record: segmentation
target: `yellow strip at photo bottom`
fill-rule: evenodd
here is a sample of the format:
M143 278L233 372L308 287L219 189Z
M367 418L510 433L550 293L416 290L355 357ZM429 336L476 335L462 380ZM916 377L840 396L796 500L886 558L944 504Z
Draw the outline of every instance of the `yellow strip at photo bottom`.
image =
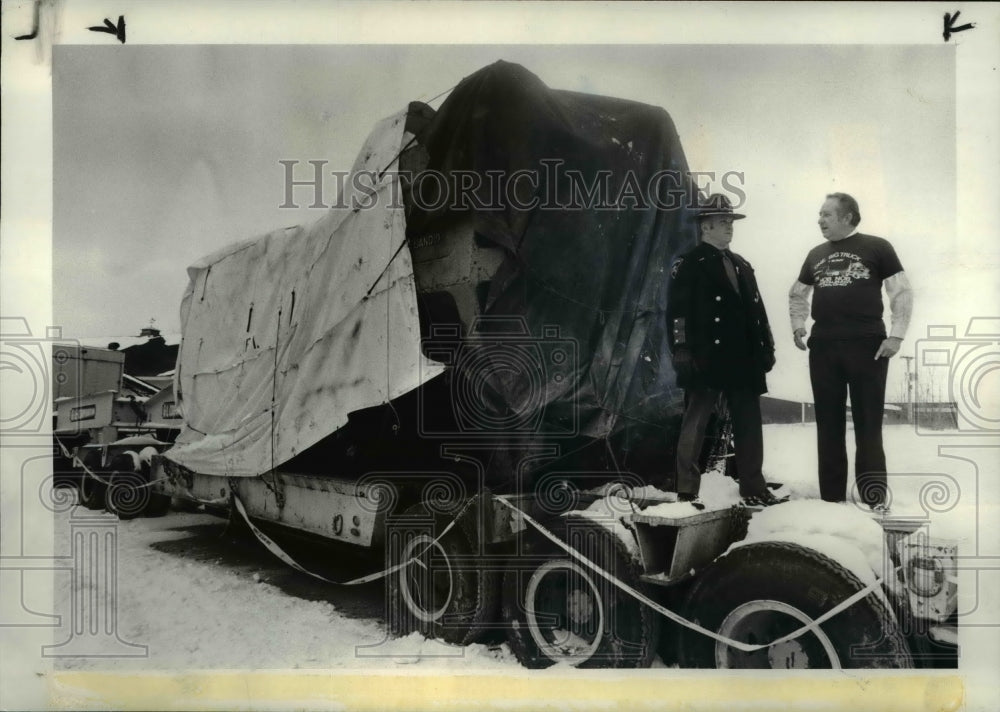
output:
M854 671L814 675L752 672L748 674L712 673L659 669L634 671L550 669L544 672L525 672L517 674L396 673L315 671L297 673L274 671L159 673L56 672L52 674L50 709L186 710L191 709L266 709L425 710L467 712L469 708L492 710L598 709L731 711L766 710L801 705L813 712L878 710L882 712L946 712L962 708L966 685L960 675L875 675Z

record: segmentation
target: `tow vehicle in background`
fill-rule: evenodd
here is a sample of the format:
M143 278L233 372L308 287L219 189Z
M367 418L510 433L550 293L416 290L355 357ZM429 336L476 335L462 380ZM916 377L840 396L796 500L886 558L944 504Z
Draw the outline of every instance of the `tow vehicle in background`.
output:
M78 488L80 504L90 509L107 509L125 519L144 514L159 516L169 511L170 497L149 490L150 456L169 447L181 427L173 395L172 377L138 377L125 371L132 347L137 347L160 358L165 350L169 359L173 352L155 329L149 328L133 340L136 344L123 350L119 341L111 342L104 348L77 342L55 342L52 348L53 404L53 484Z

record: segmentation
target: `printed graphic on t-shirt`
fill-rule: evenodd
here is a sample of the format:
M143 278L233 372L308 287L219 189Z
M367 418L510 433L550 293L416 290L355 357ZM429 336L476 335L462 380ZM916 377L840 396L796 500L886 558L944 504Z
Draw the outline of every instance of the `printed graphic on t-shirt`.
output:
M860 256L849 252L838 251L833 253L816 263L813 269L815 286L820 287L842 287L849 286L856 281L870 279L871 275L869 268L864 265Z

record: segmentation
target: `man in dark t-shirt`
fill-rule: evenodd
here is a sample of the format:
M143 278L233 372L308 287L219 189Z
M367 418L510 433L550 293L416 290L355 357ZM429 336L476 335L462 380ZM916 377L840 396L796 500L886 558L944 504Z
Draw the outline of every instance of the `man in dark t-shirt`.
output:
M856 440L855 477L860 499L880 514L888 511L886 467L881 431L888 361L899 349L907 327L912 307L912 292L900 262L891 244L884 239L859 233L860 211L854 198L841 192L828 195L820 210L818 223L826 242L810 250L789 295L789 308L795 344L801 350L809 349L810 374L815 404L821 498L828 501L845 501L847 481L846 428L846 400L849 392ZM892 329L887 337L883 320L882 285L890 298ZM813 291L811 313L814 322L808 346L804 342L806 317L810 314L809 294Z

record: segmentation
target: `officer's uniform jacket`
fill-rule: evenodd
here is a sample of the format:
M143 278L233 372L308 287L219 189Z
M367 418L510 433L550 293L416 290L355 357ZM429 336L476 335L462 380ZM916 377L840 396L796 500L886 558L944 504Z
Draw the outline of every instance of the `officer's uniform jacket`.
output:
M677 382L683 388L716 388L749 387L759 393L766 392L765 375L774 365L774 344L766 312L751 265L739 255L731 252L731 259L736 273L739 291L735 290L727 276L721 251L706 243L702 243L676 261L672 267L667 314L669 343L672 353L681 347L688 347L693 355L696 372L691 382Z

